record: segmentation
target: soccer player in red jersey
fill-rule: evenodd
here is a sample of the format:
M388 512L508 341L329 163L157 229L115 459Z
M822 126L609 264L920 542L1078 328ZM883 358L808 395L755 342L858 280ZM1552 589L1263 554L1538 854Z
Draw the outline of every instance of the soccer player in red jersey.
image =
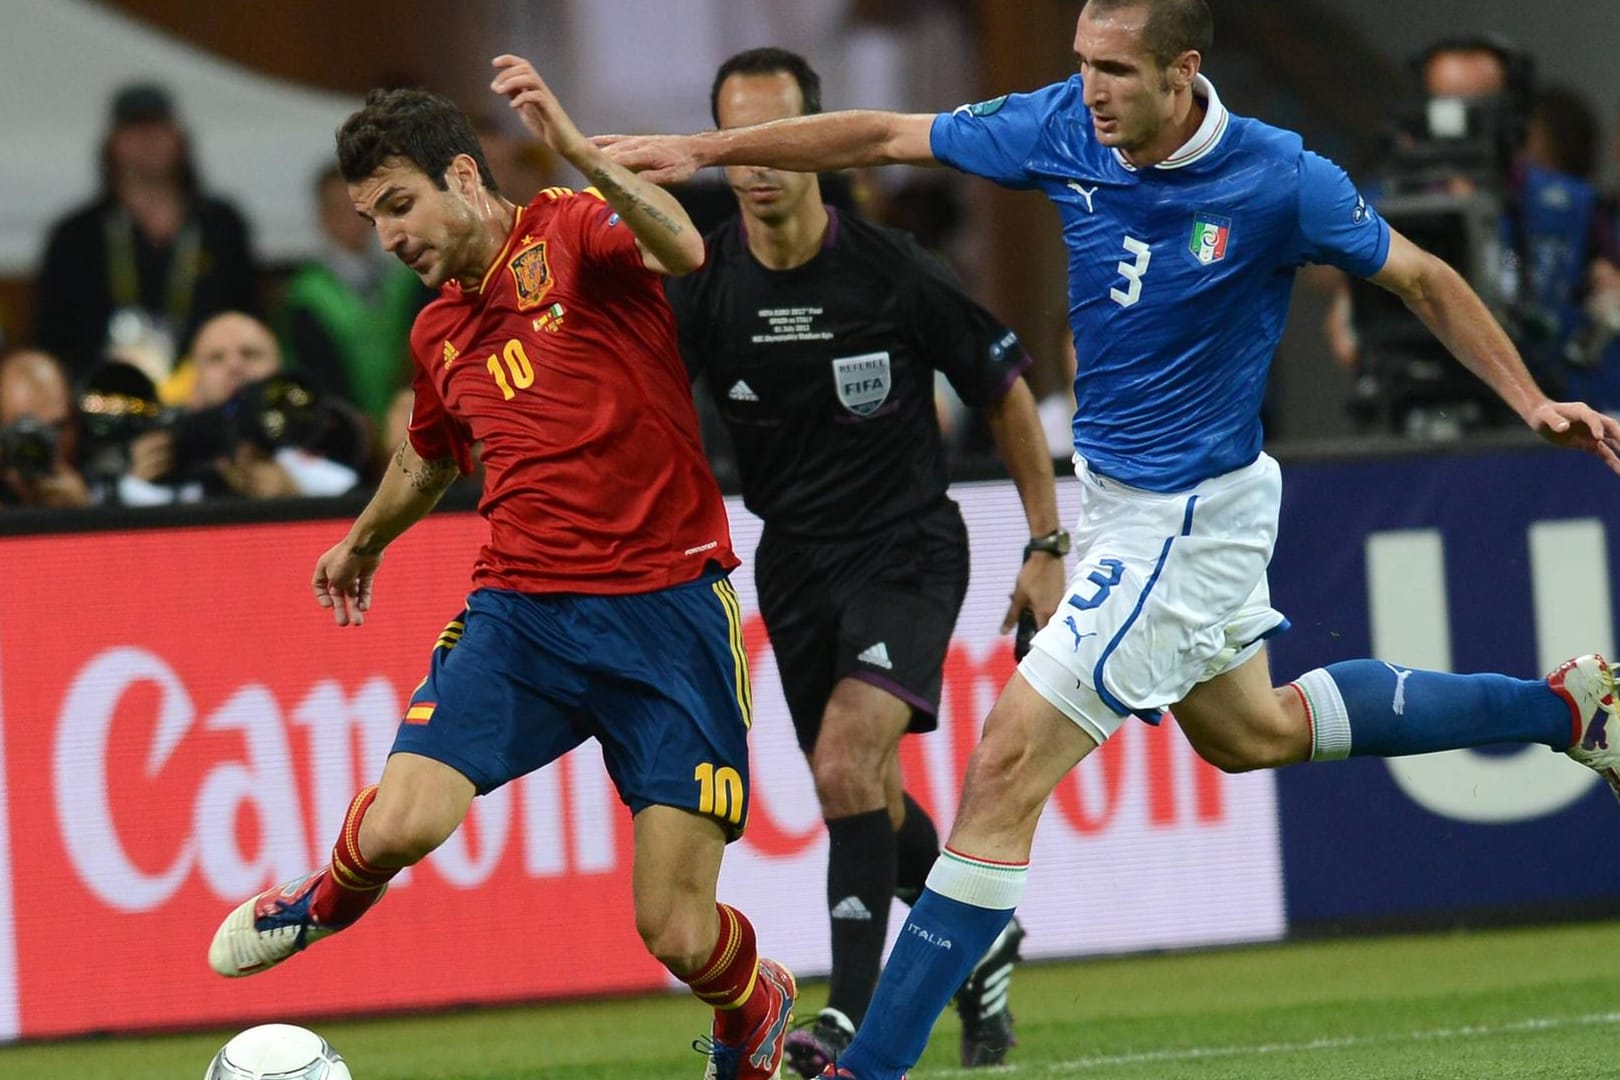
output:
M580 133L527 60L500 56L493 83L533 134L591 179L585 193L552 187L521 208L499 195L468 119L447 100L422 90L374 91L338 132L338 161L356 210L373 225L382 244L441 294L419 315L412 333L415 403L407 441L347 537L319 558L312 583L316 599L343 626L364 624L384 547L428 513L459 471L485 468L481 513L491 522L466 609L439 637L427 677L412 697L381 778L352 801L328 867L244 901L219 927L209 952L211 966L227 977L258 973L355 921L383 895L390 877L435 850L462 822L473 798L542 766L595 735L620 796L633 812L636 926L650 953L715 1009L707 1075L727 1080L764 1080L777 1074L796 989L787 969L758 955L749 920L715 898L722 853L747 820L750 695L725 507L708 469L660 275L692 271L704 261L703 240L673 197L611 162Z

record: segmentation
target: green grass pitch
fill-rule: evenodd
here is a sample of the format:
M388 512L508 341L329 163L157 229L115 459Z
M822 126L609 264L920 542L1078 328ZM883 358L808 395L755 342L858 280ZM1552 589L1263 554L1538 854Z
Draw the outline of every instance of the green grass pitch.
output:
M1012 999L1020 1041L1007 1068L975 1075L1010 1080L1378 1080L1620 1077L1620 979L1608 962L1620 952L1620 922L1547 928L1335 941L1027 966L1015 977ZM313 1023L347 1058L358 1080L697 1080L704 1061L687 1047L703 1026L703 1010L685 995L670 994L624 1001L573 1003L380 1020ZM196 1080L228 1031L177 1036L99 1040L0 1048L0 1078L18 1080ZM948 1010L915 1076L966 1080L956 1063L957 1022ZM803 987L800 1015L812 1015L826 989L822 982Z

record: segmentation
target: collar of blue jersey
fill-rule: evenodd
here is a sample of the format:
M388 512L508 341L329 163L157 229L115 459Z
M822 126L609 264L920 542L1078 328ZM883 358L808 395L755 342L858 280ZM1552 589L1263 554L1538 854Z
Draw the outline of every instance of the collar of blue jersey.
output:
M1193 93L1206 100L1206 114L1201 124L1188 141L1166 159L1152 167L1158 169L1177 169L1193 163L1212 153L1229 126L1230 114L1220 100L1213 84L1203 74L1195 75ZM1129 171L1137 171L1137 167L1129 162L1118 148L1114 148L1113 153L1117 162Z

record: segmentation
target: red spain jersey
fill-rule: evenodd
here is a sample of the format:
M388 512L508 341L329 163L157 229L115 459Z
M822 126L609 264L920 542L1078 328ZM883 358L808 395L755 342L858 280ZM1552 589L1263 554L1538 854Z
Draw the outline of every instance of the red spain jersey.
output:
M473 584L529 592L640 593L680 584L698 577L707 562L736 567L725 508L703 451L688 379L678 351L674 322L657 275L644 267L632 233L595 192L551 188L518 212L511 234L476 292L449 282L417 318L412 331L415 400L408 438L423 459L454 458L464 473L472 470L475 447L486 472L480 510L492 529L473 572Z

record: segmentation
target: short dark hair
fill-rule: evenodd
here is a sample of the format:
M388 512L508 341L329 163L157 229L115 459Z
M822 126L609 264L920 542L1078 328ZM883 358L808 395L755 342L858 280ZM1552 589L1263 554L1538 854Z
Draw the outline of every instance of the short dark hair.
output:
M1205 0L1088 0L1084 8L1100 14L1130 9L1140 9L1146 12L1142 35L1144 47L1160 68L1167 67L1184 52L1191 51L1207 54L1213 42L1213 17Z
M349 116L336 134L338 167L346 183L357 183L372 175L390 159L404 159L422 171L443 191L448 186L445 175L453 158L466 153L476 162L483 187L495 193L498 189L470 120L452 101L438 94L422 89L373 89L366 97L364 107Z
M798 85L803 105L801 115L810 115L822 112L820 77L803 57L785 49L774 47L762 47L739 52L723 62L717 71L711 87L710 102L714 123L718 126L718 101L722 85L731 75L768 75L782 73L790 74Z

